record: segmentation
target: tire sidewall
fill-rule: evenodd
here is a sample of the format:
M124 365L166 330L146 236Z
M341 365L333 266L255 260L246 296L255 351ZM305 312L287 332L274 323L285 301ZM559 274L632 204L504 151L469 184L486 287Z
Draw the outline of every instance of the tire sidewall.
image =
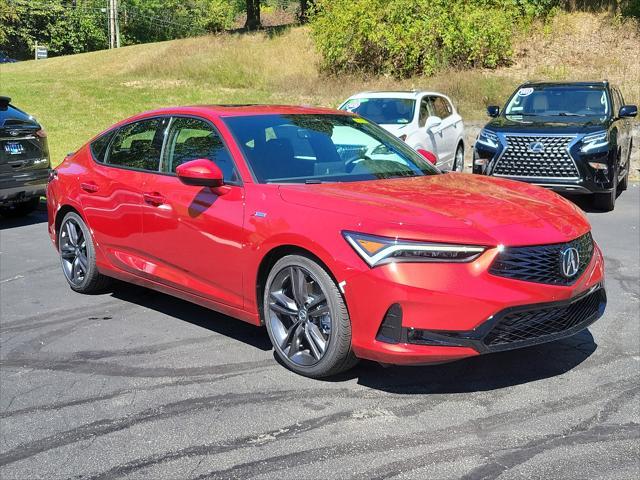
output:
M69 212L64 216L60 226L60 230L58 233L58 249L60 262L64 277L72 290L80 292L83 292L93 277L97 269L95 258L95 252L92 238L89 230L81 216L74 212ZM87 258L88 267L83 282L77 285L72 283L67 277L64 271L62 256L60 254L60 243L62 236L61 232L66 222L71 219L72 219L78 224L82 231L86 242Z
M309 257L301 255L287 255L279 260L273 265L265 283L263 298L263 317L268 334L277 358L291 370L302 375L312 377L321 377L331 370L343 358L337 358L337 352L340 346L339 341L345 334L345 330L348 329L349 343L351 339L351 333L349 317L344 318L340 310L346 311L346 307L342 309L340 303L344 304L344 300L339 295L339 291L333 280L328 274L325 269ZM320 282L326 295L331 317L331 333L326 352L322 359L315 365L308 367L301 366L289 360L276 344L270 326L269 291L275 277L284 269L292 266L301 267L309 272Z

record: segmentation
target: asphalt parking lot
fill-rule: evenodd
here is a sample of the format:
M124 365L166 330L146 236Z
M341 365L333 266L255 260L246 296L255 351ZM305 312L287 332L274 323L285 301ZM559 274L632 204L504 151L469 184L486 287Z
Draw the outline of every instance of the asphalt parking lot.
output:
M592 478L629 479L640 477L640 188L636 182L620 197L613 213L588 212L596 238L605 252L609 303L605 316L587 330L569 339L550 344L443 365L417 368L386 368L367 361L341 377L325 381L308 380L289 372L276 362L265 331L165 295L122 284L106 295L82 296L68 289L46 232L46 213L41 211L21 221L0 220L0 308L0 479L108 478L361 478Z

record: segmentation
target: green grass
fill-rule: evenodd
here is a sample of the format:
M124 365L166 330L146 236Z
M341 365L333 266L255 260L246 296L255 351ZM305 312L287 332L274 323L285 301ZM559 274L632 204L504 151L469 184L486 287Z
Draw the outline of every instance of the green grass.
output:
M528 78L573 79L585 78L618 80L629 100L637 103L640 98L638 63L630 60L632 52L640 50L640 37L605 17L591 14L583 17L562 14L553 24L529 33L517 42L516 61L512 67L494 70L448 71L429 78L413 78L401 81L387 77L363 77L355 76L325 77L317 70L318 58L307 30L299 26L274 37L263 33L212 36L128 47L119 49L0 66L0 93L12 97L15 104L35 116L48 131L52 162L56 164L91 137L117 121L142 111L165 106L220 103L279 103L336 106L356 91L382 89L431 89L441 91L451 96L466 120L484 120L485 105L501 104L519 83ZM594 24L600 28L599 41L581 58L579 43L590 41ZM623 30L628 37L621 39L614 32Z

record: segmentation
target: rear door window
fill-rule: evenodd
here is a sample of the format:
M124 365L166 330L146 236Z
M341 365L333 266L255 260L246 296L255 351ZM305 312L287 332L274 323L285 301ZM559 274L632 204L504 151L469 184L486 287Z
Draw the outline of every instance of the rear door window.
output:
M90 144L91 151L96 161L102 163L104 162L106 152L110 142L113 137L114 131L110 131L99 137Z
M138 121L122 127L116 132L105 157L105 163L109 165L140 170L159 172L161 150L164 138L163 134L169 119L161 117Z
M452 111L451 107L447 101L442 97L433 97L433 107L435 111L435 115L442 119L444 119L451 115Z

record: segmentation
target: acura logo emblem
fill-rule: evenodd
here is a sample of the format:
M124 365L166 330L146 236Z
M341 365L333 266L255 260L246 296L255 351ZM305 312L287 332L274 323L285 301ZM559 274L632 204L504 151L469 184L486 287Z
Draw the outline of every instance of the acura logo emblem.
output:
M578 273L580 261L578 249L570 247L562 251L561 252L561 264L562 274L567 278L572 277Z
M543 143L539 142L533 142L528 145L528 151L532 153L543 153L545 149L545 145Z

